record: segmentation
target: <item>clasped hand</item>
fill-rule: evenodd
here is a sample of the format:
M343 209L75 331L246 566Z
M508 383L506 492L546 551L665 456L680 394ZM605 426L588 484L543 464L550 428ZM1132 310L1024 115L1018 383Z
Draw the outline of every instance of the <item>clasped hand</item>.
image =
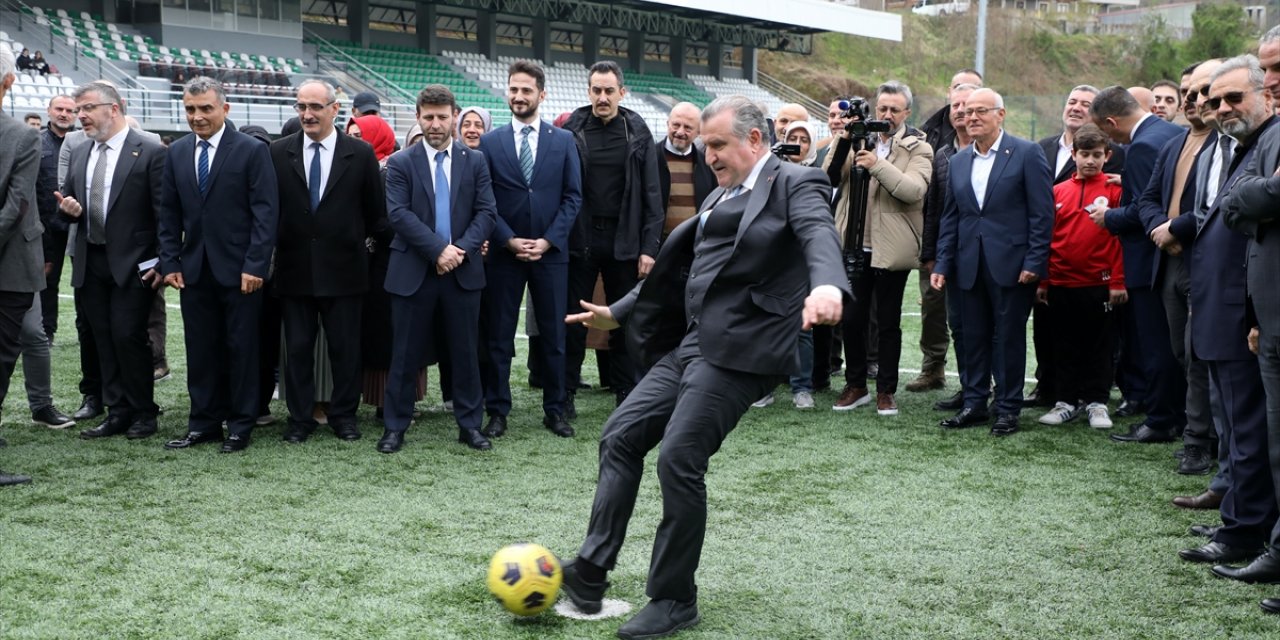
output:
M437 271L438 275L443 275L457 268L463 261L466 255L464 251L455 245L449 244L442 250L437 259Z

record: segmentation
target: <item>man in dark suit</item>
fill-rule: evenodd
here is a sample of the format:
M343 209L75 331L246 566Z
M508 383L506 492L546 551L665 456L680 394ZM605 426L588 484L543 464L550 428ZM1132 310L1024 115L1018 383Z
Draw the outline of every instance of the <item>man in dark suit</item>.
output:
M329 425L340 440L353 441L361 437L355 414L359 403L361 362L360 353L363 298L368 286L368 252L364 241L385 216L385 202L379 166L371 145L338 132L333 123L340 109L333 86L321 80L307 80L298 86L296 107L303 131L278 139L271 146L271 157L277 181L280 209L272 292L280 297L286 348L285 377L290 418L284 440L301 444L314 431L315 373L314 353L318 326L324 325L332 373L333 390L327 413Z
M544 426L557 436L570 437L575 434L565 415L565 327L561 316L568 303L568 239L581 205L580 162L572 135L539 119L538 108L545 97L545 73L539 65L521 59L510 66L507 99L514 121L481 137L480 148L488 165L497 212L487 267L487 285L481 298L486 319L484 342L488 356L482 368L486 409L490 417L484 432L489 438L504 435L511 407L510 374L522 295L528 284L541 341Z
M36 182L39 168L40 148L38 132L0 111L0 407L2 407L21 347L20 338L23 318L33 303L36 294L44 288L42 231L36 199ZM15 81L14 55L9 47L0 45L0 101ZM0 486L31 482L29 476L0 472ZM0 447L4 446L4 440L0 438Z
M1140 378L1133 386L1145 390L1140 403L1146 414L1145 420L1134 424L1127 434L1112 434L1112 440L1127 442L1171 442L1185 424L1185 376L1173 354L1169 338L1169 328L1160 293L1153 284L1157 251L1139 214L1138 198L1149 184L1161 147L1184 132L1181 128L1143 110L1124 87L1111 86L1098 93L1090 108L1090 117L1115 143L1128 145L1122 177L1122 200L1118 207L1110 203L1089 205L1092 220L1120 239L1123 250L1125 282L1129 300L1122 331L1127 357L1133 359L1133 365L1124 368Z
M1000 437L1016 433L1024 394L1026 324L1034 299L1035 283L1046 275L1053 220L1052 186L1049 166L1037 144L1005 134L1002 126L1005 114L1002 96L987 88L974 91L965 103L966 127L973 140L972 146L953 155L949 168L948 195L940 223L936 264L931 278L933 287L940 290L952 281L959 287L958 302L964 330L963 352L957 356L965 359L964 406L958 414L941 422L944 428L962 428L988 423L987 399L993 374L996 387L996 421L990 432Z
M229 109L222 84L207 77L196 77L184 87L183 103L192 134L170 145L164 175L163 203L159 231L161 267L167 284L180 290L186 344L188 387L191 404L187 435L167 443L166 448L181 449L208 442L222 441L221 452L237 452L248 446L258 410L258 325L263 295L261 289L275 244L278 218L277 181L267 146L226 126ZM222 423L227 424L227 437L223 440Z
M1247 271L1248 319L1253 326L1251 335L1256 341L1256 352L1266 399L1267 441L1274 492L1280 502L1280 288L1275 287L1275 277L1280 271L1280 219L1276 214L1280 209L1280 177L1277 172L1280 161L1280 126L1273 126L1257 138L1256 148L1231 190L1224 195L1220 208L1226 226L1251 238L1247 245ZM1280 522L1270 532L1270 550L1242 569L1215 567L1214 572L1226 577L1253 582L1280 583ZM1280 61L1280 30L1274 29L1262 37L1259 53L1270 79ZM1263 610L1280 614L1280 598L1269 598L1262 601Z
M93 439L123 434L132 439L149 437L157 431L152 360L147 327L156 289L164 284L158 268L157 223L162 197L165 148L128 127L114 86L94 82L80 87L73 94L80 123L91 142L73 149L70 167L60 193L59 210L77 226L72 281L86 316L97 352L107 417L100 425L80 432L83 439Z
M1209 172L1209 178L1221 184L1203 219L1196 221L1197 231L1190 258L1190 290L1189 349L1208 364L1210 387L1221 404L1219 411L1223 440L1229 449L1230 483L1219 507L1223 523L1205 546L1178 552L1184 560L1220 564L1250 560L1263 554L1263 546L1277 520L1278 512L1268 449L1267 401L1258 359L1248 348L1247 337L1253 322L1246 314L1246 294L1248 237L1225 226L1222 195L1230 191L1258 150L1258 138L1275 125L1272 97L1263 90L1262 71L1255 56L1245 55L1227 60L1213 74L1206 104L1217 112L1218 127L1225 139L1236 143L1226 145L1217 172ZM1214 567L1219 575L1247 579L1250 573L1228 567ZM1280 572L1272 570L1272 579L1280 579Z
M702 132L707 157L720 185L703 204L703 211L677 228L666 241L647 280L609 308L580 301L588 311L566 319L608 329L627 323L627 341L649 372L610 417L601 436L599 478L587 537L574 560L564 566L564 590L583 612L598 612L633 510L646 454L660 443L658 470L666 514L656 534L647 589L651 602L617 632L621 638L659 638L698 623L695 577L706 527L705 473L709 459L748 408L797 367L798 328L835 324L841 318L842 298L850 293L829 208L830 184L819 171L782 162L769 153L767 119L747 97L718 98L702 112Z
M429 85L420 92L416 101L418 122L424 134L424 140L392 156L387 163L386 194L388 220L395 233L385 287L392 297L393 352L384 401L385 431L376 448L383 454L399 451L412 416L417 374L426 361L427 343L443 330L452 356L454 416L459 428L459 441L474 449L488 450L492 444L481 432L483 394L478 364L480 296L486 280L480 248L493 231L496 212L489 171L483 152L469 149L452 138L458 108L452 91L441 85Z

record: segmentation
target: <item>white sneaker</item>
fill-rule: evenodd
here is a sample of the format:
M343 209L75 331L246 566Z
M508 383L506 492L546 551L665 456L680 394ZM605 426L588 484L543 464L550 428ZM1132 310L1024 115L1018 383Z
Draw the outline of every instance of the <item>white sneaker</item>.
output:
M1094 402L1087 405L1086 410L1088 417L1090 427L1097 429L1108 429L1114 427L1110 418L1106 404Z
M796 408L802 410L807 409L811 409L815 407L815 402L810 392L805 391L801 391L793 394L793 401Z
M762 398L751 405L754 408L765 408L773 404L775 400L773 392L771 392Z
M1070 421L1079 416L1079 409L1073 405L1063 402L1057 402L1054 407L1038 419L1041 424L1050 425L1060 425Z

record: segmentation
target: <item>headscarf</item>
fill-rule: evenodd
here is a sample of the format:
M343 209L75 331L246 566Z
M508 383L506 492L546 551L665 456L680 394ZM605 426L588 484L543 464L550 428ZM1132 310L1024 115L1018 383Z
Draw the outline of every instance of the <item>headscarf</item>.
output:
M810 140L808 152L806 156L800 160L799 164L803 166L812 166L815 162L817 151L817 141L813 125L808 120L797 120L789 124L784 132L784 138L782 142L789 138L791 132L797 129L803 129L808 133Z
M423 134L420 125L415 123L406 134L403 147L407 148L413 145L415 137L421 137Z
M483 132L486 133L492 129L492 120L490 114L487 109L476 106L463 108L459 113L455 127L455 138L461 139L461 124L464 118L470 113L475 113L481 118L483 126Z
M394 152L395 142L394 133L390 127L382 118L375 114L371 114L352 118L349 123L353 122L360 127L362 139L373 147L377 160L381 162Z

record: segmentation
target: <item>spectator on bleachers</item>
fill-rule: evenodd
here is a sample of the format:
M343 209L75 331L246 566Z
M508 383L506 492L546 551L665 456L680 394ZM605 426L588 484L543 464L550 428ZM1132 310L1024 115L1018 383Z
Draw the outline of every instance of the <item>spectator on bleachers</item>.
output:
M492 129L492 121L489 112L481 107L474 106L464 108L459 114L457 135L459 140L469 148L474 149L479 147L481 136Z
M34 129L39 130L42 128L42 119L40 115L36 113L26 113L23 118L24 123Z
M44 76L50 73L50 67L47 61L45 60L41 51L36 51L31 61L30 65L30 69Z
M19 72L27 71L33 68L31 55L28 49L24 47L16 59L16 67Z

